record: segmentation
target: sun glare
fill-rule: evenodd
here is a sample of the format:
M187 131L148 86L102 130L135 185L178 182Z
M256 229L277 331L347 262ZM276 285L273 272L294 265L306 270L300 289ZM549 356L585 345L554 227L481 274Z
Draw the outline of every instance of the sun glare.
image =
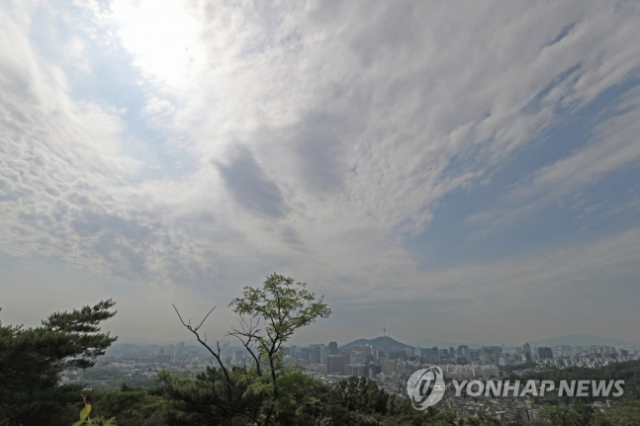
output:
M135 5L126 0L115 0L110 8L119 27L119 35L125 48L134 55L136 64L151 78L156 78L170 85L180 85L188 76L189 71L196 62L202 58L202 50L197 34L198 22L186 12L179 1L173 0L141 0Z

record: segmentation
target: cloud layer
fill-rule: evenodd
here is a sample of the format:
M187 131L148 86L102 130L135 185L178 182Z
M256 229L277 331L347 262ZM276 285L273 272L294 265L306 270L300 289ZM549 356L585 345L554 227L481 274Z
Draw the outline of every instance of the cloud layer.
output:
M453 340L503 337L507 341L546 338L545 325L565 320L561 333L597 331L627 340L640 341L632 321L589 322L581 312L602 303L624 311L627 319L640 320L629 302L639 297L630 283L639 271L638 168L640 45L635 42L640 12L631 2L574 1L557 4L522 2L302 2L279 5L268 2L240 2L233 6L201 0L113 2L78 1L59 9L40 1L6 3L0 21L0 250L13 259L43 258L74 266L124 298L153 293L153 299L168 302L182 292L187 307L201 310L207 303L225 306L245 284L257 285L265 274L275 270L308 282L332 302L338 318L355 324L334 339L356 338L381 328L381 311L412 341L426 336L415 318L442 318L430 337ZM532 328L530 318L560 296L570 300ZM458 260L434 268L440 246ZM153 318L128 332L134 337L146 334ZM313 338L330 339L330 319L326 329L319 325ZM13 284L28 280L28 270L7 277ZM0 295L10 302L19 299L13 286ZM441 223L454 229L450 235L436 232ZM43 294L60 290L40 283ZM496 332L503 320L514 328ZM548 232L563 238L540 238Z

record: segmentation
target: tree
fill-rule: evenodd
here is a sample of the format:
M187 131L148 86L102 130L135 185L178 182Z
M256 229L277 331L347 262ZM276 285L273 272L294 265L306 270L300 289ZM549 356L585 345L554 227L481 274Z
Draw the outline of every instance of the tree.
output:
M564 405L555 405L553 406L545 406L541 408L538 414L538 418L531 423L536 426L584 426L590 423L583 423L583 416L575 410L568 406Z
M594 419L593 426L640 426L640 400L636 400L619 406L603 413L596 413Z
M430 426L456 426L457 422L456 421L457 414L455 410L443 410L436 413L431 420L429 420L426 424Z
M332 389L332 393L339 402L344 407L349 411L358 411L367 414L379 414L386 415L389 410L388 408L390 397L387 393L380 389L374 381L364 377L357 377L353 376L347 379L342 380Z
M59 386L60 375L66 369L87 368L95 364L95 360L117 339L109 334L100 332L100 323L114 316L116 312L109 310L116 304L111 299L92 306L86 306L79 310L54 313L37 328L25 328L21 326L5 326L0 323L0 425L21 424L27 425L40 424L57 425L70 411L69 403L74 402L78 403L79 386Z
M210 353L217 364L216 368L211 368L195 382L176 383L165 377L165 384L174 397L183 402L192 401L193 391L208 382L213 384L214 393L206 406L202 406L200 410L215 411L219 424L232 424L235 417L244 417L256 424L267 425L279 422L282 397L279 382L284 370L282 355L282 346L298 330L314 322L319 318L326 318L332 313L321 297L317 299L307 288L306 284L274 273L265 280L261 288L245 287L242 296L233 300L229 305L240 318L238 327L231 330L227 335L237 338L250 354L253 364L251 368L237 369L229 369L222 361L221 353L223 349L219 341L213 346L208 344L206 338L200 335L200 329L213 310L209 312L197 326L192 326L189 320L185 322L175 306L176 313L182 323Z
M248 385L257 379L256 375L238 368L226 369L208 367L205 372L198 375L195 379L184 377L178 377L166 371L161 372L158 376L167 405L168 424L172 426L221 425L225 426L238 425L252 425L257 423L259 411L263 400L261 396L249 392Z
M122 384L119 390L105 391L92 391L88 392L87 397L92 403L93 409L92 413L103 418L117 418L117 426L166 426L166 418L165 401L158 389L143 389L129 386L126 384ZM94 417L92 424L96 421Z
M501 422L496 418L491 416L484 411L479 411L476 416L469 416L464 418L460 421L459 426L500 426Z
M282 346L297 330L314 322L319 318L327 318L332 312L323 301L323 297L316 301L315 295L307 290L305 283L294 283L293 278L287 278L273 273L264 283L262 288L244 287L243 297L235 299L230 304L236 314L248 316L249 320L243 320L241 329L235 329L229 334L238 338L253 357L257 371L261 374L263 360L267 361L272 380L273 392L276 400L278 396L277 376L282 367L279 353ZM252 343L257 344L257 353L254 349ZM264 328L260 328L261 321L265 324Z

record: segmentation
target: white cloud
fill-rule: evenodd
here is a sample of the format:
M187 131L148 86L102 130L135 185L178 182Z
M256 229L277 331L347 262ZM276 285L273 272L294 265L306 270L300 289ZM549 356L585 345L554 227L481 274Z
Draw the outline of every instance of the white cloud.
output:
M241 287L276 269L318 284L316 290L349 300L387 300L390 282L401 299L424 287L436 298L449 292L462 297L493 288L490 269L457 269L441 276L419 274L416 260L404 246L407 237L419 234L432 221L435 203L458 189L489 182L496 167L559 121L559 109L571 115L626 78L638 65L640 46L634 41L639 15L602 2L522 3L483 2L442 4L415 2L402 7L384 2L261 4L243 1L232 7L206 1L129 3L117 0L108 9L88 6L82 11L91 19L68 18L80 33L61 47L57 63L44 62L28 36L28 14L15 5L2 18L0 37L0 198L4 214L0 227L0 249L15 256L46 255L79 264L93 272L151 286L150 282L195 289L199 294L225 301ZM139 86L146 103L141 109L148 125L166 132L168 151L178 146L194 159L194 168L178 178L166 174L155 180L144 178L145 158L133 156L136 139L128 133L131 118L102 100L81 102L71 97L69 74L79 52L98 48L113 49L120 45L128 51L145 81ZM538 173L524 189L538 193L549 187L571 191L637 160L637 109L631 109L600 124L590 145ZM446 286L453 280L469 283L475 273L487 277L483 286ZM507 289L512 276L508 271L494 280ZM515 209L475 218L479 224Z
M154 96L149 99L147 104L144 109L145 113L152 115L160 115L171 114L175 109L169 101L162 99L158 98Z
M627 98L635 104L623 101L622 108L618 108L617 114L597 126L594 131L594 135L588 146L555 163L540 170L533 179L532 186L540 188L552 188L562 194L593 182L612 172L637 162L640 157L640 91L635 90Z
M510 224L515 220L544 207L547 203L560 200L590 186L614 172L630 167L636 167L640 158L640 109L638 104L640 99L640 91L636 89L626 94L616 107L609 112L610 117L604 119L595 127L589 140L585 142L581 148L539 170L527 181L521 183L502 197L502 204L495 209L474 214L468 218L467 224L474 225L488 223L490 228L500 228Z

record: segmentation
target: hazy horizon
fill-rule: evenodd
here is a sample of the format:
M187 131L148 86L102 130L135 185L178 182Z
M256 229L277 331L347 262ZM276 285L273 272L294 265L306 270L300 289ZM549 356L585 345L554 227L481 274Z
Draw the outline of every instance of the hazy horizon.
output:
M199 0L79 1L8 0L0 9L0 322L34 326L52 312L77 308L112 297L119 313L103 327L124 339L191 341L171 305L195 321L217 305L205 328L208 336L221 338L236 322L227 306L245 285L258 286L272 271L307 283L314 293L324 296L333 314L296 334L296 344L350 340L386 333L401 341L429 339L458 342L494 341L512 345L582 333L640 344L640 42L640 7L626 1L504 2L314 2L241 1L233 6Z
M442 341L430 339L420 339L416 341L404 341L393 338L395 337L381 335L377 336L359 337L344 342L338 341L337 344L340 347L362 340L366 340L371 341L385 337L390 338L400 343L418 348L430 348L436 346L445 349L462 345L479 348L485 346L504 346L508 348L522 348L525 343L528 343L534 347L551 346L561 346L565 345L574 346L605 346L628 347L640 347L640 343L619 341L601 336L597 336L582 334L577 335L563 336L558 336L540 341L526 341L514 343L481 341L471 342L460 342ZM114 344L118 345L123 344L156 345L175 345L181 343L193 346L202 346L195 338L188 338L184 340L139 340L126 338L122 339L119 338ZM219 339L223 346L231 348L241 348L244 346L236 339L228 336L225 338ZM325 341L311 341L300 345L295 338L287 342L286 346L297 346L304 347L309 345L320 344L326 345L331 342ZM556 341L568 342L577 339L594 342L592 343L559 343L555 345L549 342ZM209 340L208 344L213 343Z

